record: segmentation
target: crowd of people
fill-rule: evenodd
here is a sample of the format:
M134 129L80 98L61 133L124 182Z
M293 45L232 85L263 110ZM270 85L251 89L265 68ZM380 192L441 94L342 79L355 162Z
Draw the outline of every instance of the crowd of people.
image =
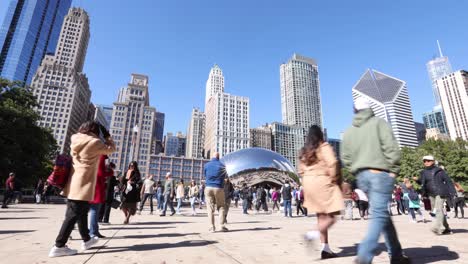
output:
M400 170L400 149L387 122L375 116L367 99L357 98L354 107L355 115L352 125L343 135L340 163L331 146L326 142L321 128L314 125L309 129L305 145L300 152L298 170L301 179L299 183L287 181L281 186L273 186L265 184L234 186L226 175L225 165L220 161L218 153L214 153L212 159L204 166L204 181L185 184L182 179L176 182L168 172L163 183L150 175L143 179L136 162L132 161L127 170L120 176L114 175L115 164L109 162L108 155L115 151L115 145L108 131L97 122L85 122L71 139L71 156L74 164L62 193L67 199L65 218L49 255L55 257L77 254L77 250L68 248L66 244L76 223L83 242L81 250L88 250L103 236L99 231L99 224L109 224L110 210L120 208L124 215L124 224L129 224L133 215L141 213L149 202L149 213L153 214L154 201L160 217L165 217L169 207L170 216L181 214L184 203L190 204L190 215L197 215L197 209L206 204L210 232L226 232L230 205L242 207L243 214L249 214L249 210L259 213L283 213L285 217L293 217L293 202L296 207L296 216L315 214L318 224L305 233L304 238L313 245L320 240L321 258L326 259L339 257L331 250L328 231L337 221L340 215L343 220L369 219L369 228L366 236L359 246L355 263L371 263L376 251L380 234L384 235L391 263L411 263L410 258L405 255L391 217L395 208L398 215L408 215L409 221L425 223L429 217L433 218L431 231L438 236L453 233L447 220L452 209L455 217L464 218L464 191L461 185L453 182L441 166L437 166L435 158L429 154L421 159L425 169L417 176L404 178L402 183L397 183L397 176ZM35 193L36 203L47 202L51 187L47 181L39 180ZM3 207L7 204L15 188L15 174L11 173L6 183ZM347 182L341 175L341 165L346 166L352 174L356 176L357 182ZM352 217L355 206L359 212L359 218ZM219 216L219 223L217 228L215 218L216 211Z

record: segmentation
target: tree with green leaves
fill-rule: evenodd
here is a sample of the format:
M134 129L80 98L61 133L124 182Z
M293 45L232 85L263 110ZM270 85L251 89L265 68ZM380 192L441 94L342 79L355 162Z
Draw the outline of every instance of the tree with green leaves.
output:
M50 174L53 165L52 161L57 150L56 142L50 130L38 126L36 122L40 119L40 115L34 111L34 107L38 106L37 101L30 89L20 82L13 82L0 78L0 178L3 182L10 172L15 172L17 176L17 181L24 187L33 187L38 178L45 178Z

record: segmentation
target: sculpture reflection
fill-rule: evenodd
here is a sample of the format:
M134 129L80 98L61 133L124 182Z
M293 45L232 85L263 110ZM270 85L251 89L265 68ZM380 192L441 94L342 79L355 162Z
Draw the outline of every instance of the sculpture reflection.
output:
M234 185L241 185L245 183L249 186L265 183L278 186L283 184L286 180L297 181L297 175L295 169L289 161L281 155L275 152L261 148L247 148L231 153L223 157L221 161L225 164L227 173Z

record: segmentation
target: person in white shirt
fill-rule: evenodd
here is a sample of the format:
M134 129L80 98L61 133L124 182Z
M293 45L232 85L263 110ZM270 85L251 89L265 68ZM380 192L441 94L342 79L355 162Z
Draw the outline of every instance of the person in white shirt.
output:
M143 197L140 203L139 213L140 215L142 211L145 203L148 198L149 198L150 204L150 214L153 214L153 200L155 183L153 179L152 175L148 175L143 184L143 186L141 189L141 196Z
M361 190L357 188L353 191L357 194L358 198L358 206L361 219L367 219L368 215L369 201L367 195Z

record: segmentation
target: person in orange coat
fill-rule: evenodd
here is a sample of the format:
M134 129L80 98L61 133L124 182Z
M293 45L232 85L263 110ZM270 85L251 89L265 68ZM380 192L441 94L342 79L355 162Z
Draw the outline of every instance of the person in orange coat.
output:
M106 182L107 178L113 176L113 171L106 165L106 161L109 157L107 155L103 155L99 158L99 162L97 176L96 186L94 198L90 203L90 222L89 224L90 236L93 237L103 238L106 237L99 233L98 217L101 207L105 203L106 199L105 191L106 187Z
M305 238L310 241L315 241L320 237L322 243L321 256L322 259L334 258L338 256L332 252L328 244L328 230L336 221L336 217L344 208L343 196L339 184L340 180L340 175L337 170L338 166L338 162L332 147L328 143L324 141L323 133L319 126L314 125L310 127L305 145L301 151L298 172L302 177L302 182L304 189L304 205L308 210L317 214L318 224L318 231L311 231L307 232Z

